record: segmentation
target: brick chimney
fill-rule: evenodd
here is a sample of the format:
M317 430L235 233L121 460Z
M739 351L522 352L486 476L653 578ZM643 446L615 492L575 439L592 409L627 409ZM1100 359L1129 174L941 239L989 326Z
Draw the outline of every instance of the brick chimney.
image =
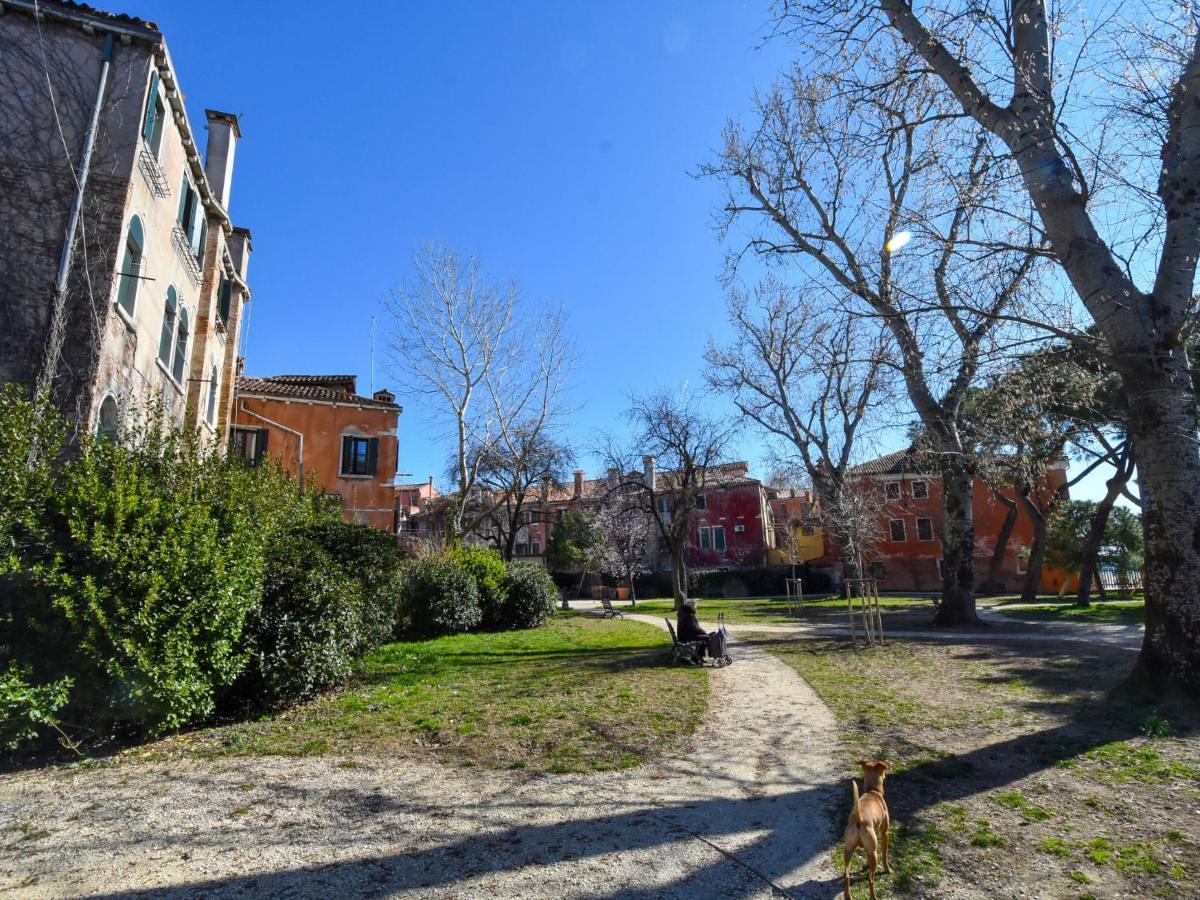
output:
M652 455L646 455L642 457L644 470L644 483L647 489L652 490L656 490L656 458Z
M372 396L373 399L380 402L391 403L395 403L395 396L392 392L382 389L375 392Z
M228 211L232 181L236 145L241 136L239 123L236 115L206 108L205 112L208 122L208 136L205 154L205 173L211 189L222 206Z
M574 488L573 493L574 499L578 500L582 498L582 494L584 477L584 471L581 469L577 469L573 471L574 481Z

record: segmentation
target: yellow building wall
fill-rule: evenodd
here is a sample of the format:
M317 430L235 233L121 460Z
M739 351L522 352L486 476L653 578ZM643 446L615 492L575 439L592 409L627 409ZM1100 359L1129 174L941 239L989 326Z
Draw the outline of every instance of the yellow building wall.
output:
M812 535L804 535L801 525L793 529L792 546L772 548L768 550L768 560L770 565L790 565L793 561L791 554L793 547L796 555L794 561L803 562L820 557L824 554L824 542L823 529L814 526Z

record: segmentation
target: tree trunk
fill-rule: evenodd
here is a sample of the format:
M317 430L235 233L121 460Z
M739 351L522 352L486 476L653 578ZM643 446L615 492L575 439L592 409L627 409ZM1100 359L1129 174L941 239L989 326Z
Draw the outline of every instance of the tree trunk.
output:
M934 620L935 625L946 626L978 623L975 600L974 569L973 477L961 455L952 454L943 468L944 513L943 540L943 584L942 599Z
M1098 555L1105 533L1108 519L1117 499L1130 478L1130 472L1123 463L1106 483L1106 494L1098 505L1085 540L1081 558L1080 577L1076 606L1087 607L1090 601L1090 592L1093 581L1100 584L1100 573L1098 569Z
M672 583L675 609L679 609L687 598L687 574L686 561L684 555L684 548L681 542L678 542L671 547L672 569Z
M1030 498L1028 488L1019 493L1019 501L1033 522L1033 537L1020 599L1024 603L1035 603L1041 582L1045 556L1047 532L1047 516Z
M993 487L992 492L995 499L1007 508L1006 516L999 532L990 563L984 587L989 592L998 593L1001 589L998 583L1005 553L1018 517L1018 503L1006 497L998 490Z
M1146 585L1145 633L1136 672L1157 689L1179 687L1192 691L1200 689L1200 454L1197 447L1197 408L1185 354L1178 350L1172 358L1159 358L1160 368L1156 370L1147 358L1137 373L1122 373L1129 397L1129 433L1136 451L1143 503L1142 517L1145 540Z

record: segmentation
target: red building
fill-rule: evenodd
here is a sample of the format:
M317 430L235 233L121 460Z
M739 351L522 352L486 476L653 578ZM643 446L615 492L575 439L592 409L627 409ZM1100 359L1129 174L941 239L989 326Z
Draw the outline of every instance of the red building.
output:
M850 478L869 481L878 493L882 539L870 574L879 580L881 591L940 591L942 584L943 487L940 476L923 471L915 452L910 449L883 456L850 469ZM998 499L990 486L978 477L973 485L973 508L975 532L974 563L978 588L984 588L999 537L1010 506ZM1020 591L1025 573L1024 562L1033 539L1034 525L1027 512L1020 505L1013 490L1005 490L1000 495L1017 507L1017 516L1003 551L994 589L1003 593ZM1040 490L1048 495L1066 483L1066 461L1050 466ZM1057 592L1067 574L1047 568L1043 573L1041 591ZM832 557L838 553L836 545L830 548Z

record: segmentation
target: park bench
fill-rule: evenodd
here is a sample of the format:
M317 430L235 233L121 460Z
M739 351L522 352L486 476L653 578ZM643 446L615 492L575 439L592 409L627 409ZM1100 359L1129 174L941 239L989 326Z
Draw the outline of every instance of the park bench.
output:
M618 617L623 618L623 613L614 607L610 598L606 596L602 596L601 601L603 610L602 617L607 618L611 617L616 618Z
M684 642L679 642L674 628L669 619L663 618L672 640L672 662L686 661L690 662L694 660L699 652L702 642L698 641Z

